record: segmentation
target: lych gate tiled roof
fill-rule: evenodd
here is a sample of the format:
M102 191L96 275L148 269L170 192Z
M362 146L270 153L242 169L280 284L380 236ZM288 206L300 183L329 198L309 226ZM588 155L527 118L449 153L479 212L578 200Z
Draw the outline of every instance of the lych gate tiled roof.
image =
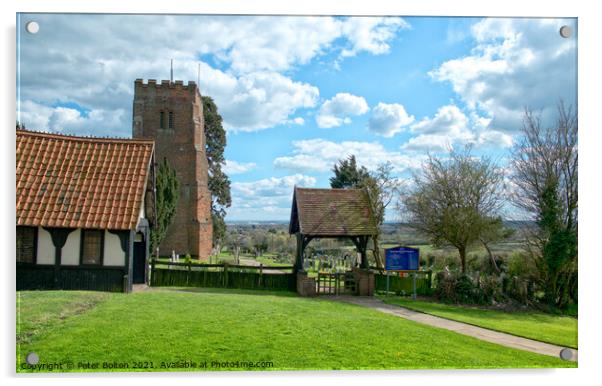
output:
M136 229L154 147L154 141L140 140L93 138L76 137L17 130L16 139L16 225L79 228L116 229Z
M289 230L290 234L299 232L305 235L322 236L348 236L373 235L377 233L377 226L371 210L368 196L366 191L357 189L312 189L295 187Z

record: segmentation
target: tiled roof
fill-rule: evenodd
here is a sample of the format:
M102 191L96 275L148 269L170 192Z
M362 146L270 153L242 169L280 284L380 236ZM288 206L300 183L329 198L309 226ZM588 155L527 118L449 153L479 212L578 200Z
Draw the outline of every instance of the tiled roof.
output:
M349 236L372 235L377 233L377 226L369 204L369 199L366 191L357 189L319 189L299 188L295 187L289 230L290 234L299 232L306 235L323 236Z
M118 229L134 229L137 225L155 142L147 140L113 139L77 137L17 130L16 135L16 225L76 228Z

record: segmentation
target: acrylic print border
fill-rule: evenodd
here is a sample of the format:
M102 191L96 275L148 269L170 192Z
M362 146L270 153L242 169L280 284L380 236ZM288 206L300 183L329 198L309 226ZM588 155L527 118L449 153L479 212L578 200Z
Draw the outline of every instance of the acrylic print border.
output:
M402 240L441 240L458 248L459 262L452 251L439 251L446 261L422 262L417 292L430 296L432 275L449 268L451 285L463 278L471 293L438 293L438 298L469 304L526 301L502 285L501 269L508 258L499 257L492 270L484 253L476 263L467 264L466 250L477 253L477 242L511 249L513 263L528 267L524 233L536 212L521 212L504 189L504 176L513 182L512 169L537 164L508 152L520 135L522 107L516 105L516 95L524 106L535 105L545 126L554 122L556 95L574 106L576 85L576 37L560 37L561 26L577 30L575 19L528 18L322 17L68 14L19 14L19 106L17 140L17 290L90 290L131 293L143 288L145 292L127 298L152 301L154 287L185 286L252 290L295 291L302 297L330 294L373 296L385 290L378 244L397 245ZM100 343L84 330L73 329L73 339L88 341L92 359L69 360L69 351L49 352L39 366L20 364L19 370L122 370L223 369L222 363L246 363L245 369L259 368L257 355L267 337L251 332L246 357L216 357L210 362L192 356L197 351L214 358L212 349L220 340L191 350L181 346L178 358L166 358L162 349L144 359L134 338L105 360L93 350ZM302 363L297 369L535 367L574 365L515 353L516 358L504 358L505 351L457 341L458 350L468 356L484 350L479 363L463 360L442 364L438 357L447 354L424 342L411 348L431 359L417 364L409 358L375 358L381 347L359 359ZM462 201L443 205L466 208L447 217L416 206L411 196L421 197L420 189L441 188L450 184L413 178L413 174L424 172L431 169L470 170L453 177ZM534 284L526 299L540 303L537 293L551 291L530 272L518 278ZM142 312L128 330L143 329L159 348L162 340L151 336L161 325L144 325L148 315ZM472 223L453 221L470 208L474 184L482 184ZM529 333L526 326L509 332L562 345L577 346L574 342ZM566 297L552 305L562 310L575 303L571 273ZM179 312L164 312L163 325L183 325ZM24 305L37 299L55 295L46 292L20 293ZM297 368L276 354L268 369ZM407 277L392 280L397 292L405 292ZM166 72L165 48L171 56L170 79L161 78ZM495 299L478 283L486 279L498 295ZM399 197L403 210L383 206ZM203 35L208 28L223 37L223 41ZM262 143L268 150L261 155L249 149ZM125 298L112 295L106 302L120 304ZM36 349L34 344L20 343L25 353ZM172 217L162 217L171 204L176 210ZM386 237L387 227L401 235ZM417 228L411 223L441 225ZM223 298L223 304L231 304L235 296ZM280 272L265 272L276 263ZM460 238L453 236L458 228L464 229ZM171 40L172 35L196 38ZM40 69L37 63L57 63ZM500 236L513 228L515 236ZM449 151L469 144L471 149ZM470 179L479 172L486 179ZM32 22L43 26L29 31ZM288 339L275 345L287 348ZM68 294L64 308L71 308Z

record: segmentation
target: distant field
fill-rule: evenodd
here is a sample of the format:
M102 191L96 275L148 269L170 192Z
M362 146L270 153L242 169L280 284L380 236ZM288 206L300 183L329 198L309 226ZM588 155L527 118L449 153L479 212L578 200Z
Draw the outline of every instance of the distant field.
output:
M441 248L437 248L432 245L428 244L417 245L413 244L405 245L407 244L400 244L419 249L422 257L430 253L443 253L453 255L458 253L456 248L451 247ZM510 253L523 250L523 247L521 243L504 243L493 245L491 248L494 253ZM488 251L483 247L469 249L468 254L486 255ZM381 248L391 248L401 245L389 243L387 244L381 244Z

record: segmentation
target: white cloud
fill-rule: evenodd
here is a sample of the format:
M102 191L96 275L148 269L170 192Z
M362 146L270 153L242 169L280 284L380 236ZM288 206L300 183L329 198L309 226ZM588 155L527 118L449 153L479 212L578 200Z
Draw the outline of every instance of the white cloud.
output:
M311 187L316 184L316 180L314 177L301 174L292 175L281 177L272 177L251 182L236 182L231 184L232 190L235 194L249 198L261 196L264 197L271 197L286 196L291 194L295 185L307 187Z
M359 17L346 19L342 27L343 33L347 36L351 46L343 50L341 54L341 57L354 56L363 51L371 53L376 55L388 53L390 49L388 42L394 38L398 30L411 28L409 24L403 19L396 17Z
M493 130L489 130L480 133L477 140L477 147L502 148L509 148L513 146L514 142L513 137L509 134L498 131Z
M444 152L454 148L454 144L471 145L477 148L508 148L512 146L513 142L512 136L490 128L491 119L481 116L474 112L467 116L455 105L441 106L432 118L426 117L411 126L412 133L418 134L400 147L404 150Z
M256 168L256 164L252 162L248 163L242 163L232 160L226 160L225 164L223 169L225 173L229 175L240 174L245 173L252 170Z
M397 133L402 131L404 127L410 124L414 121L414 116L409 115L406 111L403 105L394 103L395 104L386 104L381 102L372 109L372 113L368 125L369 129L376 134L386 137L392 137Z
M323 103L316 118L316 122L320 128L330 128L339 126L350 123L351 121L350 117L365 114L369 109L366 101L363 97L357 96L347 93L338 93L332 98Z
M555 106L562 97L568 104L576 103L576 38L562 39L558 32L561 26L567 24L575 27L575 21L568 19L527 19L491 18L480 21L473 26L471 32L476 44L469 56L447 61L429 74L436 80L450 82L454 90L471 109L484 111L486 115L492 119L490 128L497 131L512 132L520 128L524 108L527 106L543 113L543 118L547 119L555 113Z
M301 174L295 174L282 177L274 177L248 182L233 182L231 186L232 196L232 206L228 212L228 218L257 219L282 219L290 215L291 200L295 186L312 187L316 185L316 178Z
M452 140L448 137L444 135L423 134L416 137L410 138L401 148L405 150L422 151L427 151L444 152L452 148Z
M286 122L289 124L300 125L304 125L305 123L305 122L304 118L300 117L296 117L292 119L290 119Z
M50 107L28 100L21 102L21 109L17 119L24 124L28 129L59 132L66 134L95 135L100 136L118 136L116 129L120 128L121 122L125 114L125 109L105 110L99 110L81 111L75 108L60 106Z
M233 89L217 90L216 101L224 118L224 127L229 130L236 131L255 131L290 122L288 117L299 109L314 107L320 94L318 88L306 83L296 82L278 73L254 73L239 77ZM300 123L299 119L293 122Z
M399 173L420 167L421 157L407 155L402 153L389 151L381 144L377 142L364 142L352 141L334 142L322 139L293 141L294 150L292 155L279 157L274 160L274 167L298 171L329 172L340 159L344 159L355 154L358 164L374 171L380 164L391 162L394 172Z
M456 105L447 105L439 108L432 118L426 117L411 126L411 131L418 135L408 140L401 148L405 150L443 152L453 148L454 144L469 145L479 148L507 148L512 146L513 140L511 135L494 130L489 127L491 119L480 116L473 111L468 117Z
M465 114L455 105L447 105L439 108L434 117L430 118L426 117L410 127L413 132L423 134L443 134L454 138L455 139L469 139L473 137L468 130L468 125L469 121Z
M313 17L225 16L180 15L176 16L146 15L40 14L35 16L42 27L37 35L23 34L20 44L20 87L22 120L29 128L50 129L44 113L28 109L35 104L49 108L60 102L77 104L87 111L105 112L104 118L120 118L112 134L126 136L131 133L131 111L134 78L169 79L169 59L174 58L174 75L176 79L196 80L199 61L201 65L200 81L201 92L214 98L227 128L236 131L259 130L281 124L301 124L301 120L290 116L300 109L314 107L319 95L317 87L290 79L290 71L328 53L348 50L347 56L362 52L383 54L399 29L408 27L400 18L368 18L358 23L357 18ZM80 119L78 124L102 135L104 125L88 116L66 118L66 111L56 113L70 122Z

